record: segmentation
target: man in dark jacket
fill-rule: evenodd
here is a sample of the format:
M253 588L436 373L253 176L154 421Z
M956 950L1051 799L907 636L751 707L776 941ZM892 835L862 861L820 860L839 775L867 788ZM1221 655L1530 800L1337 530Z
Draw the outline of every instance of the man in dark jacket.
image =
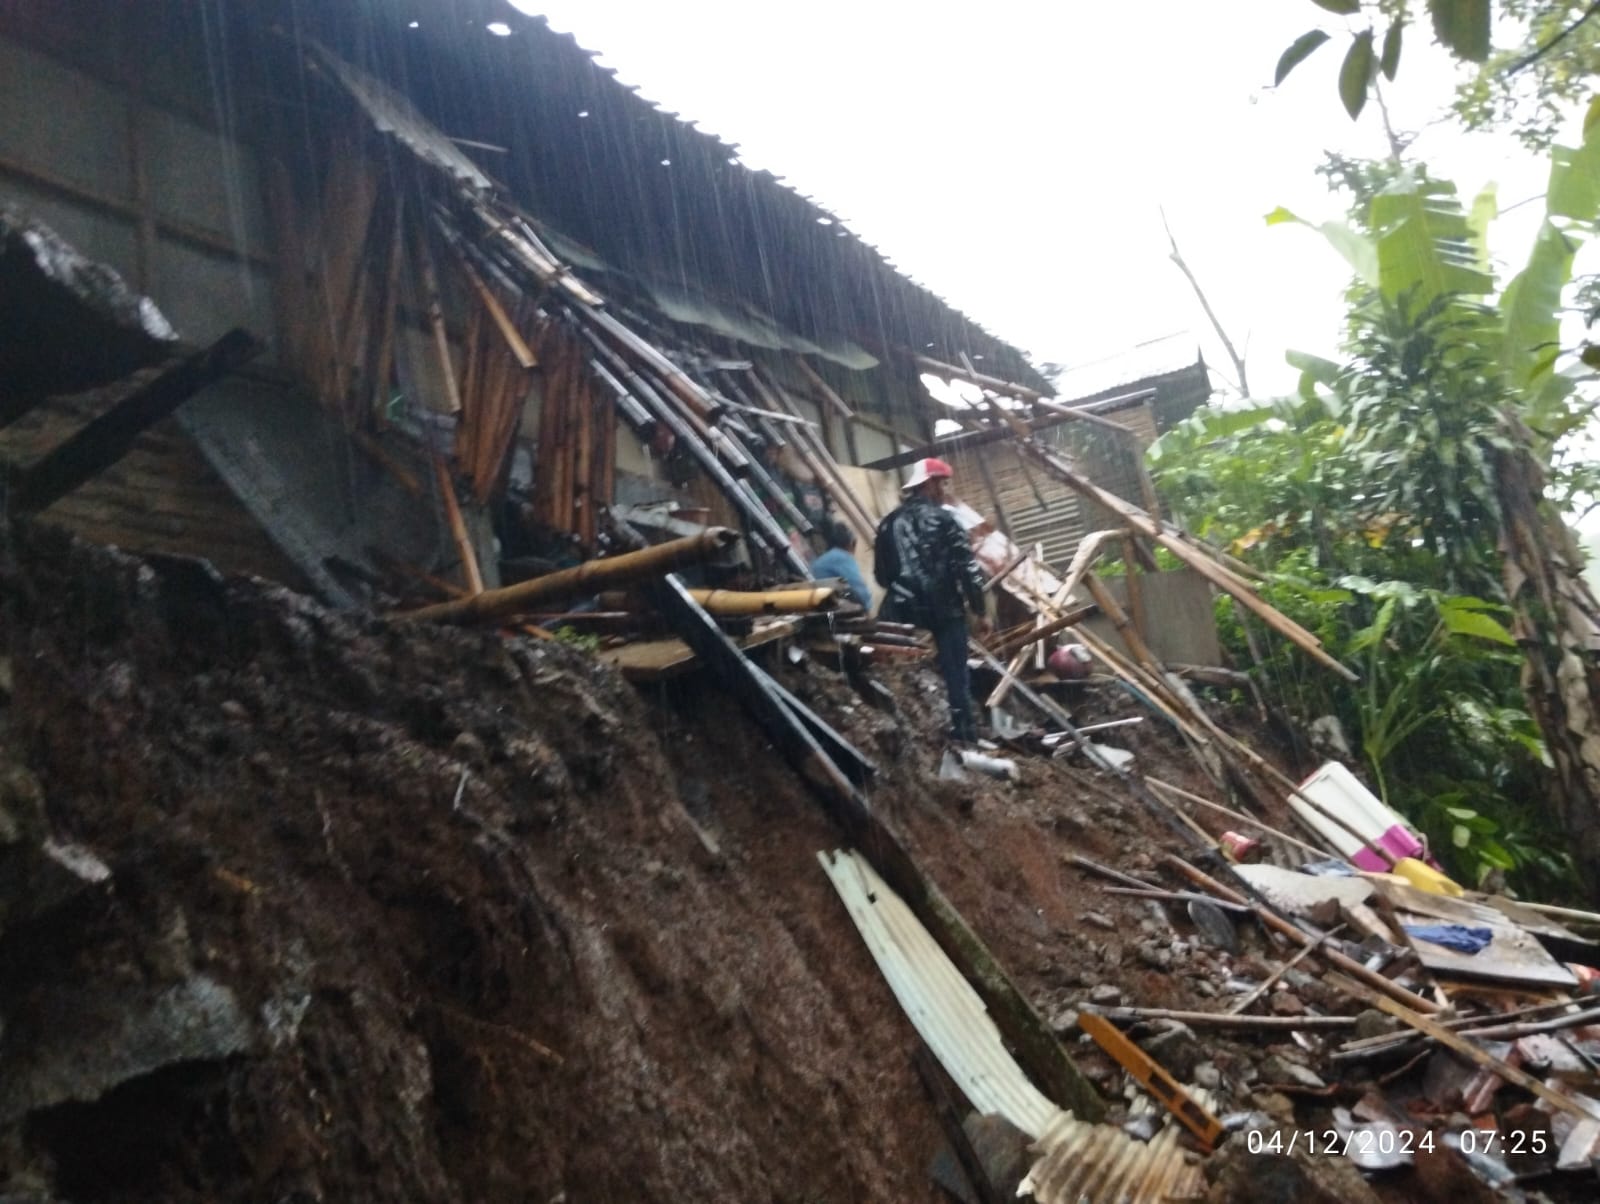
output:
M953 739L969 743L977 739L967 662L968 638L963 601L978 615L980 632L987 630L983 587L986 579L972 554L967 536L954 516L944 506L951 467L942 460L929 458L918 461L902 491L906 500L880 523L876 536L874 568L876 579L887 593L879 614L885 621L911 623L933 632L939 663L947 688Z

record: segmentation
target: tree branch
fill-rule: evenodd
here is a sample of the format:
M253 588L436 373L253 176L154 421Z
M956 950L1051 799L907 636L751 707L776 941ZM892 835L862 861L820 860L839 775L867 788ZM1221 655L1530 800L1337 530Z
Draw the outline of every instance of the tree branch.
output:
M1213 328L1220 339L1234 366L1240 395L1246 397L1250 396L1245 360L1236 349L1206 297L1200 284L1182 256L1165 215L1164 207L1159 210L1171 247L1170 258L1188 280Z
M1548 41L1523 58L1512 63L1505 70L1506 75L1515 74L1550 54L1557 46L1600 11L1600 0L1595 0L1577 19Z

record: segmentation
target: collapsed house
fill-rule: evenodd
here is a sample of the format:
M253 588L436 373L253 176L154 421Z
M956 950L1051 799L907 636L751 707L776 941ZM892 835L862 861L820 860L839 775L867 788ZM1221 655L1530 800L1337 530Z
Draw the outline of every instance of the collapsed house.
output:
M498 39L499 4L187 7L0 7L0 89L17 119L0 124L0 315L38 323L0 357L9 508L151 560L86 550L29 527L16 537L6 621L12 757L3 780L0 1185L82 1199L298 1192L440 1198L646 1194L795 1195L810 1174L838 1198L904 1198L933 1147L932 1179L956 1199L1105 1200L1246 1196L1258 1167L1274 1167L1268 1197L1370 1198L1358 1169L1427 1199L1449 1182L1590 1184L1600 1134L1594 1013L1577 1001L1596 947L1573 930L1597 918L1462 891L1348 773L1289 777L1226 694L1249 680L1220 661L1209 605L1220 591L1337 673L1313 636L1265 605L1244 566L1165 521L1139 449L1208 395L1205 366L1179 343L1044 381L1022 356L901 275L831 216L609 78L575 43L531 22ZM921 637L847 608L808 568L823 523L843 520L866 544L897 493L897 465L930 453L955 461L966 525L1003 621L972 656L1003 747L933 765ZM685 692L656 715L565 644L581 642L640 684L702 671L725 691L709 705ZM1094 678L1056 682L1037 663L1052 639L1082 641ZM224 581L186 556L312 592L329 610L262 583ZM924 373L977 389L965 412L934 403ZM80 924L94 942L71 966L40 955ZM835 1158L855 1125L895 1157ZM296 912L302 895L350 917L351 933ZM60 732L115 750L121 773L101 770ZM77 961L116 985L86 992ZM39 220L134 288L64 248Z

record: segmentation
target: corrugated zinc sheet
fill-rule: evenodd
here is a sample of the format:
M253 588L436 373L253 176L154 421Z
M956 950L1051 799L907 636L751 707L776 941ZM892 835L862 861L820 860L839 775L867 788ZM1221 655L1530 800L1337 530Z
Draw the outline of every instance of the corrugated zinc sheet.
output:
M446 171L459 181L481 191L490 191L493 183L455 144L417 111L409 100L383 83L319 46L316 50L319 64L331 72L367 113L376 129L397 138L421 158Z
M1115 1126L1086 1124L1063 1112L1033 1148L1043 1154L1019 1187L1019 1194L1028 1190L1039 1204L1158 1204L1162 1201L1196 1199L1206 1193L1201 1160L1180 1142L1181 1126L1168 1117L1163 1128L1148 1142L1140 1142ZM1129 1108L1130 1118L1160 1108L1141 1093ZM1218 1103L1208 1092L1189 1086L1189 1093L1204 1107L1214 1112Z
M1044 1135L1063 1112L1032 1085L1006 1049L979 996L910 911L861 856L850 849L818 853L818 857L900 1005L930 1050L977 1110L1002 1116L1035 1140Z

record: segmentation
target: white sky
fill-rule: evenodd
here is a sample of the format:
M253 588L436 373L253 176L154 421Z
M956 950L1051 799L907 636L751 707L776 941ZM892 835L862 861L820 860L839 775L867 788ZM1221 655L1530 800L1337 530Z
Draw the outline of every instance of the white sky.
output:
M1246 341L1253 393L1287 392L1297 379L1282 357L1289 347L1331 355L1339 334L1345 269L1318 235L1299 227L1266 228L1261 217L1280 203L1313 220L1338 216L1342 207L1313 172L1324 148L1377 157L1386 149L1374 105L1353 125L1338 102L1334 81L1345 44L1342 21L1304 0L1239 0L1210 6L1187 0L1104 3L992 0L985 4L817 0L804 6L732 0L523 0L518 6L542 12L652 100L738 145L746 162L772 171L840 217L906 272L995 333L1043 360L1079 365L1176 331L1192 330L1212 367L1232 371L1189 287L1169 260L1159 212L1164 207L1183 252L1239 347ZM1417 148L1439 176L1456 179L1467 196L1494 179L1504 206L1541 192L1548 168L1507 138L1469 137L1443 122L1427 130ZM1413 28L1389 102L1399 128L1416 128L1440 114L1450 98L1451 64ZM1299 34L1319 24L1336 35L1275 92L1269 85L1278 54ZM1503 221L1495 250L1511 265L1522 259L1541 207L1534 203Z
M1282 204L1312 222L1342 216L1343 204L1313 171L1325 150L1379 158L1387 149L1375 103L1352 124L1337 99L1336 76L1348 39L1345 21L1304 0L1119 0L991 0L981 5L940 0L813 0L805 5L744 0L516 0L515 8L543 13L651 100L739 146L747 164L770 170L841 218L900 268L998 336L1043 360L1077 366L1178 331L1191 331L1212 369L1232 375L1229 359L1168 252L1160 211L1246 362L1253 395L1290 392L1298 376L1283 360L1289 348L1334 356L1341 331L1346 268L1318 234L1298 226L1265 227L1263 215ZM1415 149L1437 177L1456 181L1467 204L1484 184L1495 182L1502 209L1543 193L1549 165L1507 136L1467 135L1445 117L1457 68L1421 27L1409 28L1398 78L1385 92L1398 131L1423 131ZM1524 262L1543 209L1537 200L1499 219L1490 236L1502 283ZM1315 26L1334 35L1277 90L1269 86L1279 54L1295 37Z

